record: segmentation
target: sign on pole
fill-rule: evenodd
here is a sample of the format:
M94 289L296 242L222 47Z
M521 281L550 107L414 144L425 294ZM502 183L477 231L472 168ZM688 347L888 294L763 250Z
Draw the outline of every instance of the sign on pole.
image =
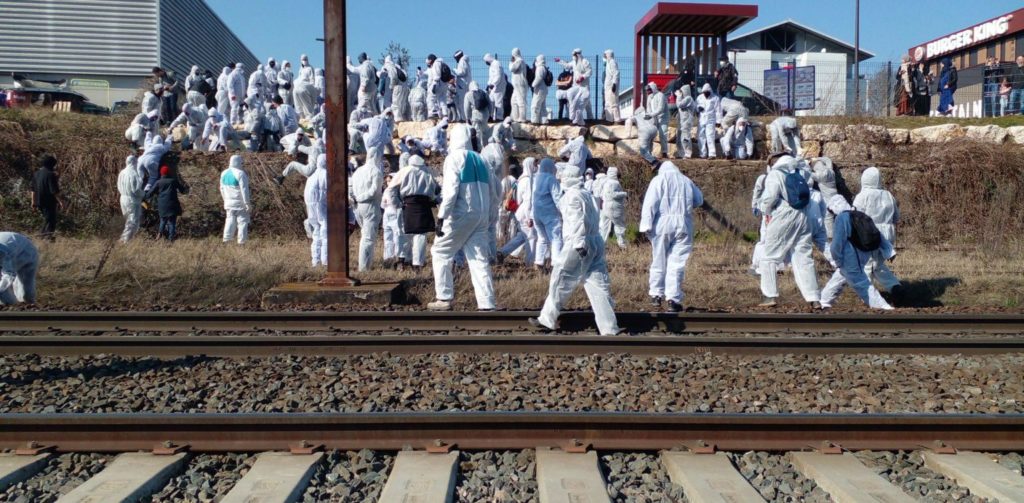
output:
M794 69L794 110L812 110L816 108L816 98L815 69L814 65L813 66L798 67Z
M816 108L815 66L810 66L804 67L790 67L764 71L764 95L780 105L781 111L810 110Z

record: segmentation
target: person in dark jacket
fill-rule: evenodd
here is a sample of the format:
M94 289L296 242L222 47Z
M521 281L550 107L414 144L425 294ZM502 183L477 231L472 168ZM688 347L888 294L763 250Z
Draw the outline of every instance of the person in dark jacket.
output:
M738 74L734 65L729 61L727 57L722 57L719 62L718 77L718 94L720 98L735 98L735 90L738 84Z
M64 205L60 197L60 188L59 179L56 173L57 161L55 157L48 155L43 158L41 168L34 174L32 182L32 207L42 213L44 223L40 234L43 239L53 240L58 218L58 211L63 209Z
M160 168L160 178L146 195L147 200L153 194L157 194L157 207L160 220L158 237L165 237L170 241L174 241L176 237L176 227L177 217L181 215L183 211L177 194L188 194L190 190L189 186L171 172L170 168L165 165Z
M918 63L915 68L912 76L914 85L914 114L920 116L928 116L931 103L931 97L932 75L925 73L924 63Z
M939 87L940 99L938 111L942 116L947 116L953 113L955 104L953 96L957 88L958 78L958 73L950 57L946 57L942 59L942 67L939 79Z
M1010 97L1009 113L1020 114L1024 113L1024 55L1017 57L1015 64L1011 65L1007 75L1009 79L1012 89Z

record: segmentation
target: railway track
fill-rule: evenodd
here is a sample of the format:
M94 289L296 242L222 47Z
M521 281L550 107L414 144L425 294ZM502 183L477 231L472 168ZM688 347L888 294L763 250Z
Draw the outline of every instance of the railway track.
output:
M883 478L852 450L911 450L920 453L927 468L954 480L975 495L1014 502L1024 491L1024 477L991 462L991 455L975 451L1024 451L1024 415L728 415L568 413L400 413L390 414L228 414L222 415L98 414L0 415L0 448L19 449L19 455L0 455L0 489L24 481L67 452L122 453L58 501L106 501L155 493L190 468L190 459L210 453L241 452L259 454L245 475L231 482L222 501L297 501L313 477L322 485L331 479L321 476L336 450L373 449L389 458L372 493L374 501L445 501L455 491L463 453L481 450L519 449L535 465L508 475L507 486L528 485L539 501L609 501L607 488L624 468L610 465L615 456L598 458L598 453L647 452L646 471L653 463L666 480L663 485L684 493L689 500L761 501L767 497L761 477L721 451L747 452L761 450L780 452L788 468L839 500L861 491L881 501L914 501L897 485Z
M523 331L531 329L527 320L539 313L530 311L466 312L435 313L422 311L340 312L266 312L262 311L190 312L85 312L1 311L0 316L0 331L141 331L164 332L213 331L262 331L305 332L322 330L344 332L401 332L424 331L448 332L471 331ZM947 333L970 332L999 333L1024 333L1024 315L821 314L655 313L628 312L618 313L619 323L633 333L669 332L678 333L770 333L850 332ZM593 315L588 312L566 312L560 320L561 329L568 332L594 330Z

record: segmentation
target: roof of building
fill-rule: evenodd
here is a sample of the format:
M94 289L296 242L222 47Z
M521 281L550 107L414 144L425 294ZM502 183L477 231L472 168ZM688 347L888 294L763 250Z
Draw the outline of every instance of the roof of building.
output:
M658 2L646 13L636 25L635 30L637 34L647 35L654 34L677 35L714 35L726 33L736 29L758 16L758 5L738 5L695 3L680 3Z
M763 33L763 32L788 25L799 30L806 32L845 48L851 53L856 51L854 45L840 39L834 37L826 33L798 22L790 18L768 26L749 32L729 37L728 42L736 41ZM876 57L874 53L861 48L860 51L860 60Z

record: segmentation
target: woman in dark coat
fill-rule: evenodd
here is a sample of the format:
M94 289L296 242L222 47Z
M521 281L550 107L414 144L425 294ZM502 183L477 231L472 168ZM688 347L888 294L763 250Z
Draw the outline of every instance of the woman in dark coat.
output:
M957 88L957 83L958 77L956 68L953 66L951 57L945 57L942 61L942 67L939 79L940 102L939 103L938 112L943 115L950 115L953 111L954 102L953 95Z
M146 195L147 200L154 192L157 197L157 207L160 220L158 237L165 237L170 241L174 241L176 237L176 225L177 217L181 215L183 211L177 194L189 194L190 187L177 177L173 176L168 166L161 166L160 171L160 178Z

